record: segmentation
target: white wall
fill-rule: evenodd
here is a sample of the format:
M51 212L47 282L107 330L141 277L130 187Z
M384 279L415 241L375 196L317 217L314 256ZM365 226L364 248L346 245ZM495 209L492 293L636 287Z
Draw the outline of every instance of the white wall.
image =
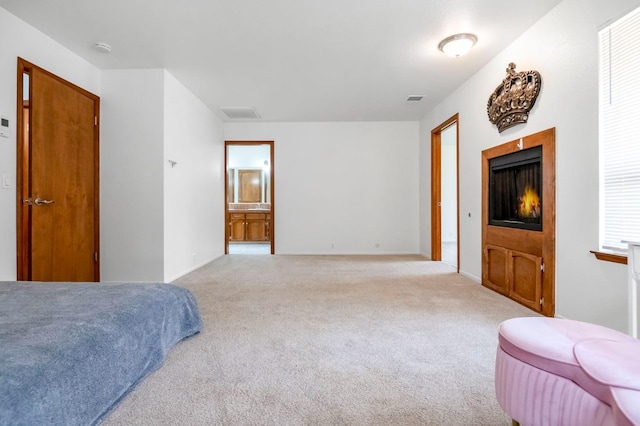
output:
M101 171L101 199L102 281L171 281L224 254L224 183L223 166L224 160L222 123L211 111L168 72L161 69L141 69L137 70L107 70L103 72ZM169 160L178 162L175 167L171 167Z
M107 70L102 73L103 95L101 108L101 281L163 281L164 277L164 147L164 69L141 69L137 70Z
M596 260L589 250L598 249L598 131L597 30L608 21L624 14L640 4L639 0L565 0L544 17L432 111L421 121L420 136L421 187L428 187L430 155L430 130L459 111L461 244L460 264L461 272L478 280L481 274L481 150L552 127L556 127L557 170L556 175L557 205L556 220L556 315L598 323L625 331L627 323L626 266ZM506 75L505 70L509 62L515 62L518 70L538 70L542 76L542 91L526 125L519 125L500 134L487 118L486 105L489 96ZM428 211L424 209L420 228L422 248L426 249L430 236ZM421 190L420 208L428 207L428 194Z
M198 99L169 73L165 71L164 100L164 260L164 279L169 282L205 264L224 253L224 143L222 122ZM169 160L178 162L175 167L171 167Z
M347 123L225 123L225 140L274 140L275 218L275 248L277 254L348 254L417 253L419 248L418 231L418 122L351 122Z
M0 8L0 39L5 41L0 52L0 116L7 117L10 121L10 130L11 134L9 138L0 138L0 176L6 176L11 180L10 188L0 188L0 280L16 280L16 122L16 73L18 56L59 76L95 94L100 96L100 71L59 44L27 24Z

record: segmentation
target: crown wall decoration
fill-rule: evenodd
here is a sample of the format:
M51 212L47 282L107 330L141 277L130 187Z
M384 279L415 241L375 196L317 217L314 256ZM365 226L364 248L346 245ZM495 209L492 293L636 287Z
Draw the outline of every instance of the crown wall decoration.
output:
M539 72L535 71L529 71L515 72L515 63L510 63L506 70L507 76L495 90L489 98L487 105L487 111L490 122L496 125L499 132L518 124L526 123L531 109L532 109L539 94L542 81Z

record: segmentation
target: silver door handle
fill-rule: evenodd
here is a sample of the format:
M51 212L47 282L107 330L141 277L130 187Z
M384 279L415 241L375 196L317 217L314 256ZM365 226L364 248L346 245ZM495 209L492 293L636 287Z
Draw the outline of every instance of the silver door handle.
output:
M55 201L53 200L47 200L41 199L38 197L32 202L36 205L46 205L55 203Z

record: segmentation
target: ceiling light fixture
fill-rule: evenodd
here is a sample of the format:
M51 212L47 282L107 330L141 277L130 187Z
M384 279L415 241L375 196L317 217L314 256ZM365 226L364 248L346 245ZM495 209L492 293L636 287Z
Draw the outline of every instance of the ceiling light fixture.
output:
M475 35L467 33L463 33L450 36L442 40L438 45L438 49L447 55L456 58L465 54L474 46L477 41L477 37Z
M112 49L110 45L106 43L102 42L96 42L94 46L96 50L97 50L103 53L110 53Z

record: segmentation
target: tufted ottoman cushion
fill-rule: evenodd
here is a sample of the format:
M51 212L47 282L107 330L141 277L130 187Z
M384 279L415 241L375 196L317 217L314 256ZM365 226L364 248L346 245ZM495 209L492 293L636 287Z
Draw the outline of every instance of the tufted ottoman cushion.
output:
M640 424L640 341L633 339L632 340L618 341L586 340L575 345L574 354L585 373L607 390L607 403L612 406L619 424L624 424L626 420L634 424Z
M594 339L620 341L634 339L623 333L593 324L570 320L542 317L527 317L507 320L499 325L499 344L504 351L515 358L530 365L573 381L603 402L608 402L608 390L584 371L578 362L574 354L574 346L581 341Z
M496 376L496 388L499 401L503 407L507 406L515 413L508 413L518 420L514 414L533 413L534 417L524 415L529 421L536 417L538 422L546 424L564 424L567 418L575 419L581 409L575 403L578 397L588 401L592 397L594 402L589 402L593 413L605 413L603 418L588 424L608 424L611 420L618 424L640 425L640 341L620 332L593 324L569 320L542 317L512 318L499 325L499 343ZM558 392L571 403L546 398ZM527 376L538 383L527 384ZM517 404L527 405L526 409L518 408ZM537 388L532 394L530 386Z

